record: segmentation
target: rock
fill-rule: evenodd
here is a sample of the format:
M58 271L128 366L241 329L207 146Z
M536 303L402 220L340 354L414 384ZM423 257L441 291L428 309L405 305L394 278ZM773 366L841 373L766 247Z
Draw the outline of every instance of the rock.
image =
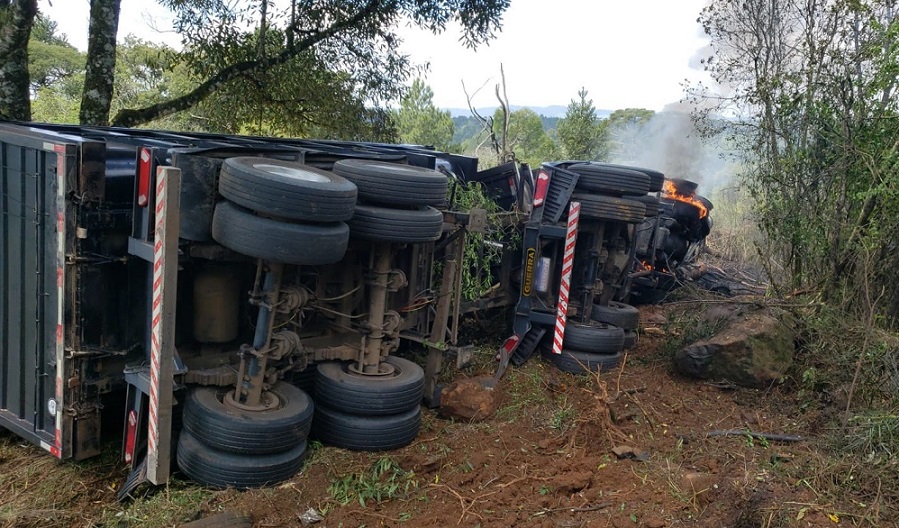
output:
M710 339L699 341L677 352L675 356L675 367L683 374L703 379L727 380L744 387L761 388L782 380L792 363L796 336L793 319L784 312L763 308L743 313L739 309L734 312L734 317L728 320L722 330Z
M484 387L478 378L468 378L453 383L444 388L440 397L440 413L444 416L467 421L482 421L492 416L496 410L497 405L494 390Z
M611 449L618 459L633 459L641 461L645 461L649 459L648 453L640 449L625 445L620 446L616 446Z
M734 319L744 314L747 310L747 305L719 304L714 304L704 311L700 318L701 321L710 324L718 324L723 321L730 319Z
M666 522L664 520L654 517L649 517L644 522L644 526L647 528L663 528L666 526Z

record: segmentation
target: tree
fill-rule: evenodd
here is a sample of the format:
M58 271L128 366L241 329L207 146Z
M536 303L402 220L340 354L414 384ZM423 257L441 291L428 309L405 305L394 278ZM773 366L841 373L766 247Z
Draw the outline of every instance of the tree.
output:
M117 48L113 96L110 107L112 112L116 112L120 109L145 106L165 100L169 97L185 92L190 89L189 74L179 60L176 51L164 45L145 41L129 35ZM220 130L219 124L200 112L186 112L168 116L152 123L152 127L181 130Z
M601 132L592 100L587 99L588 91L583 87L578 93L579 100L572 99L567 109L565 117L558 122L558 135L566 157L571 159L586 160L598 159L602 153Z
M546 133L540 116L530 109L524 108L509 113L508 138L502 138L514 155L515 159L528 163L533 166L538 166L543 162L560 158L560 150L553 140ZM500 115L501 109L497 109L493 119L494 123L503 122ZM502 136L503 131L496 131L497 135Z
M97 125L107 125L112 101L115 77L116 53L116 40L121 0L91 0L87 59L79 119L82 124Z
M134 126L202 105L215 94L221 94L233 109L250 98L252 113L265 112L262 106L278 109L267 117L281 118L292 113L291 126L297 126L305 117L315 115L313 104L323 105L327 114L333 101L339 101L345 114L349 108L362 115L373 129L386 127L386 113L371 110L399 96L412 68L407 58L398 52L396 29L401 21L410 20L417 25L435 32L443 31L451 21L458 21L462 30L462 42L472 47L491 38L500 26L500 19L510 0L476 0L465 2L442 0L369 0L361 2L342 0L292 0L284 11L279 11L267 0L258 3L228 2L221 0L159 0L176 13L176 28L182 36L184 49L180 58L193 83L188 91L143 107L120 109L111 121L116 126ZM91 24L109 42L113 24ZM103 68L97 68L88 73L84 86L95 86L91 78ZM329 125L313 119L305 128L314 129ZM92 112L92 119L99 121L102 117ZM118 0L101 0L109 4Z
M28 66L28 44L32 27L37 11L37 0L0 0L0 118L28 121L31 117Z
M58 27L55 22L38 13L35 19L28 45L28 56L30 85L32 91L69 82L71 78L84 72L85 56L67 41L64 35L58 34Z
M743 180L756 202L756 214L773 253L788 270L787 278L793 287L819 287L825 299L841 298L849 307L871 304L860 292L883 289L888 302L885 311L895 321L899 313L899 249L894 242L899 234L899 225L895 221L899 199L897 171L899 126L899 109L894 95L897 79L899 21L895 16L892 0L826 1L748 0L740 3L716 0L704 9L699 20L712 39L713 52L703 61L713 78L727 89L722 93L711 93L707 87L697 86L690 94L705 103L696 117L713 131L722 126L729 132L731 142L740 149L745 169ZM742 117L738 122L713 118L723 113Z
M407 143L433 146L438 149L447 150L452 142L454 131L454 124L449 112L440 110L433 104L433 91L420 79L416 79L408 93L401 100L401 107L395 114L395 118L399 139L403 142Z

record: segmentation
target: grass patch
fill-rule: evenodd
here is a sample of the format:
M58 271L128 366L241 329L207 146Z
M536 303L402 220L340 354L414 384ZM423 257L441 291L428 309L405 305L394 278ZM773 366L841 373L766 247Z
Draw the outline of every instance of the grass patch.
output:
M818 306L814 311L809 310L802 316L804 331L797 351L793 377L801 383L800 388L824 398L830 404L835 403L844 408L855 370L861 359L861 366L853 397L853 409L887 410L899 407L899 334L874 327L870 328L866 322L850 317L841 310L825 306Z
M521 367L507 369L503 383L505 388L506 402L497 410L497 419L511 421L516 419L528 417L533 418L544 415L551 400L544 383L544 369L540 361L533 359Z
M221 492L210 490L192 483L173 479L169 485L146 497L137 499L119 509L110 509L105 512L99 524L105 527L138 528L143 527L150 528L164 526L173 526L196 519L202 511L211 510L210 504Z
M358 502L364 509L367 503L374 502L378 503L399 496L406 496L419 487L414 472L403 470L396 461L389 457L381 457L372 464L368 471L353 473L334 480L328 488L328 492L334 501L342 505Z
M727 317L708 319L704 317L705 310L699 309L694 305L684 305L681 309L671 309L667 316L667 320L663 328L667 338L660 348L660 357L669 362L678 351L691 344L701 340L708 339L720 332L727 323ZM685 286L681 289L697 290L692 286Z
M0 430L0 526L33 527L86 525L102 511L103 505L115 501L116 486L124 479L124 472L118 465L118 450L111 446L106 446L103 450L104 455L91 460L78 463L70 462L61 463L48 453L5 431Z
M807 481L816 494L836 504L862 512L852 523L857 526L876 526L899 525L899 462L895 459L899 452L899 351L899 334L885 330L835 307L818 305L799 314L805 325L791 375L803 410L821 413L829 430L822 439L823 450ZM854 379L858 367L858 378Z

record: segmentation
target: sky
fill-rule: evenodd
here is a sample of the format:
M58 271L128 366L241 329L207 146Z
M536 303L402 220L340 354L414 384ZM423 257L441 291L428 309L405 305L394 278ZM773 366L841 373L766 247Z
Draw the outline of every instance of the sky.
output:
M474 107L495 106L494 86L500 81L500 64L504 69L509 103L518 106L567 105L583 86L597 109L644 108L659 111L683 98L683 82L708 81L707 75L695 67L697 54L708 44L696 19L706 0L513 0L503 19L503 29L493 41L474 50L467 49L458 41L459 31L452 27L440 35L405 27L400 30L405 40L402 50L418 63L429 63L426 81L434 91L434 103L440 108L466 108L467 102L462 82L473 97ZM177 47L180 40L172 31L168 12L151 0L122 0L119 40L130 33L147 40L161 41ZM71 43L82 50L86 49L89 0L38 0L41 11L56 21Z

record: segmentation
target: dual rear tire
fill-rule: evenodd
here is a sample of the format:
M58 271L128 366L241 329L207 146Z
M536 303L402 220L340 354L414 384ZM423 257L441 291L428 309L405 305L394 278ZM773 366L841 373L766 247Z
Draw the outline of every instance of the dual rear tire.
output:
M179 467L188 477L202 484L215 488L232 487L242 489L271 485L290 478L301 469L307 450L307 439L312 422L314 406L307 394L298 388L280 381L264 394L270 404L266 410L251 411L240 409L227 403L230 389L214 387L197 387L188 394L184 405L183 428L179 436L176 460Z
M421 423L421 402L424 390L424 372L415 362L389 355L383 362L391 370L390 374L375 376L355 373L350 362L328 362L319 364L315 384L318 401L313 427L313 436L326 444L347 449L361 451L378 451L395 449L409 444L417 436Z

